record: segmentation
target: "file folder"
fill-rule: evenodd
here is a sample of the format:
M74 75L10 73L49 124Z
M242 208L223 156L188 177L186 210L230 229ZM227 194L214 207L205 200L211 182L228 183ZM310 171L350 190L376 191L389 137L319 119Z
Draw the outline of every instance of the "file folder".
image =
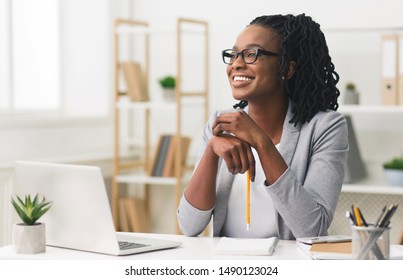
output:
M381 55L382 61L381 63L382 67L381 71L382 75L381 87L381 101L383 105L397 105L399 93L398 92L398 54L399 56L398 36L393 34L388 35L384 35L382 38L382 51Z
M403 105L403 36L401 35L399 36L398 37L398 51L397 55L398 61L398 94L397 99L398 105Z

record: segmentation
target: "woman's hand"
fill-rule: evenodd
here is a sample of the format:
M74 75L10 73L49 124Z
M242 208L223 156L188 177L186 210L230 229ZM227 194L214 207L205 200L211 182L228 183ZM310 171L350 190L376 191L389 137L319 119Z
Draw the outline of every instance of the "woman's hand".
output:
M251 148L249 144L229 134L220 134L222 135L212 137L208 146L212 152L218 157L221 157L225 162L227 166L229 172L233 174L244 173L250 168L251 180L254 181L255 175L255 160Z
M231 134L244 142L248 143L252 147L256 148L257 136L264 134L263 132L255 123L246 112L240 110L235 112L227 113L222 114L217 117L212 127L214 136L219 136L225 134Z

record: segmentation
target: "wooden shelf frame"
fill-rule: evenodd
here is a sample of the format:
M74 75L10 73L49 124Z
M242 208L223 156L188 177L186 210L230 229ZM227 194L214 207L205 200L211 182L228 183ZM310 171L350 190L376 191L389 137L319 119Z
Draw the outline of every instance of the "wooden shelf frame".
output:
M177 206L181 197L184 180L183 174L188 167L182 166L181 161L182 156L180 147L181 143L178 140L175 158L175 177L155 177L147 175L147 170L151 160L150 149L151 151L150 138L151 131L150 124L151 109L174 108L176 116L176 131L173 133L180 138L182 135L182 124L181 124L184 105L202 105L204 113L204 121L208 121L208 116L209 64L208 60L209 54L209 27L207 22L198 20L183 18L178 18L174 33L176 36L176 76L175 101L171 103L155 102L151 101L143 102L122 102L122 94L119 90L119 65L120 61L119 46L119 35L138 34L144 37L144 47L146 51L144 55L144 68L146 83L148 84L150 64L150 35L155 34L157 35L161 33L150 29L148 23L143 21L120 19L115 20L114 29L114 131L114 151L112 187L112 212L114 219L116 229L119 229L119 203L120 199L119 190L119 183L132 183L145 185L145 192L146 206L148 206L149 189L149 185L171 186L175 188L175 206ZM185 35L190 32L185 27L190 25L195 26L202 30L201 34L204 38L204 53L201 54L204 60L204 74L203 89L199 92L186 92L181 89L181 83L183 75L182 62L182 43ZM121 162L121 151L119 143L120 139L121 122L119 118L119 114L122 109L128 110L139 109L144 111L144 158L125 165ZM144 172L129 174L121 172L135 166ZM176 226L176 231L180 232L176 220L176 213L173 212Z

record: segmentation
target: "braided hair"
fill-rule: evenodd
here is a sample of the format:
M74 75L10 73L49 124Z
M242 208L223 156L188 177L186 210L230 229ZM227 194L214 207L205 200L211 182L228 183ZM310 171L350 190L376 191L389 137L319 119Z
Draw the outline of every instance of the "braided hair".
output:
M281 49L279 53L279 66L278 79L286 74L291 61L296 62L296 68L292 77L283 81L288 96L292 103L292 108L293 116L290 122L295 124L309 122L317 112L324 111L328 109L336 111L338 108L337 100L340 94L336 85L339 81L339 77L331 60L324 35L320 29L320 25L313 21L311 17L302 14L297 16L289 15L282 15L260 16L251 21L250 25L258 25L272 29L279 39ZM239 107L245 107L248 103L244 100L239 103L234 105L234 108Z

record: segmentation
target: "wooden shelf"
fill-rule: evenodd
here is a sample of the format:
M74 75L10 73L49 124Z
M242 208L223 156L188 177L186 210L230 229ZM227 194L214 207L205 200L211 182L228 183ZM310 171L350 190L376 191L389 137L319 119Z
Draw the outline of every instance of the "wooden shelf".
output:
M390 194L403 195L403 187L386 185L380 185L358 184L344 184L342 188L342 192L345 193L356 193L377 194Z
M344 114L355 113L367 113L371 114L375 113L380 114L388 114L403 113L403 106L394 106L372 105L347 105L341 104L338 110L338 111Z
M114 171L112 185L112 209L115 225L118 230L126 211L119 208L121 198L119 188L125 184L138 184L146 187L151 185L166 186L173 186L175 193L175 203L178 204L182 193L184 184L188 178L187 166L183 166L182 150L184 141L176 141L172 150L174 154L174 172L168 175L179 174L174 177L166 177L148 176L146 170L148 170L152 159L151 131L156 129L150 124L151 114L157 114L164 110L173 110L172 121L176 123L174 131L170 133L179 139L184 139L181 122L184 114L183 109L195 107L203 108L205 122L207 122L208 114L208 47L208 22L190 19L178 18L176 28L173 32L164 30L152 30L147 22L124 19L116 19L114 27L114 43L115 47L114 60L114 140ZM126 44L128 40L120 42L120 36L127 36L134 35L130 41L135 41L140 37L139 44L143 41L145 50L140 59L144 73L144 81L148 86L150 67L150 35L168 34L172 39L176 39L176 85L174 101L152 100L149 96L136 99L136 94L147 87L136 87L127 93L121 93L119 84L126 79L118 79L123 60L120 54L121 44ZM205 42L204 51L200 52L200 56L204 59L204 76L202 81L203 87L195 92L185 92L181 86L184 74L182 68L183 57L182 52L183 34L189 33L201 34ZM142 165L137 168L123 169L122 161L124 157L124 151L128 151L136 144L142 144L141 157L140 161ZM137 120L144 127L141 135L135 134L132 129ZM146 188L144 198L146 207L148 207L148 188ZM132 114L131 110L140 111L144 118L138 118L137 114ZM143 82L142 78L137 77L134 82L138 84ZM126 71L126 77L132 77L130 72ZM130 97L136 100L151 100L132 102ZM120 114L124 110L128 110L128 114ZM176 224L176 212L172 212ZM125 116L125 122L119 120ZM136 56L135 50L132 58ZM128 132L126 136L122 131ZM120 218L120 212L124 213Z
M143 175L135 174L121 174L123 175L118 175L116 178L117 182L122 183L132 183L143 184L162 185L170 185L175 186L177 182L177 178L175 177L159 177Z
M162 101L156 102L133 102L126 100L119 100L116 104L116 108L121 109L175 109L177 105L176 102L166 102ZM181 104L188 106L194 106L192 105L198 106L204 104L206 101L201 97L198 96L191 99L187 99L181 100Z

